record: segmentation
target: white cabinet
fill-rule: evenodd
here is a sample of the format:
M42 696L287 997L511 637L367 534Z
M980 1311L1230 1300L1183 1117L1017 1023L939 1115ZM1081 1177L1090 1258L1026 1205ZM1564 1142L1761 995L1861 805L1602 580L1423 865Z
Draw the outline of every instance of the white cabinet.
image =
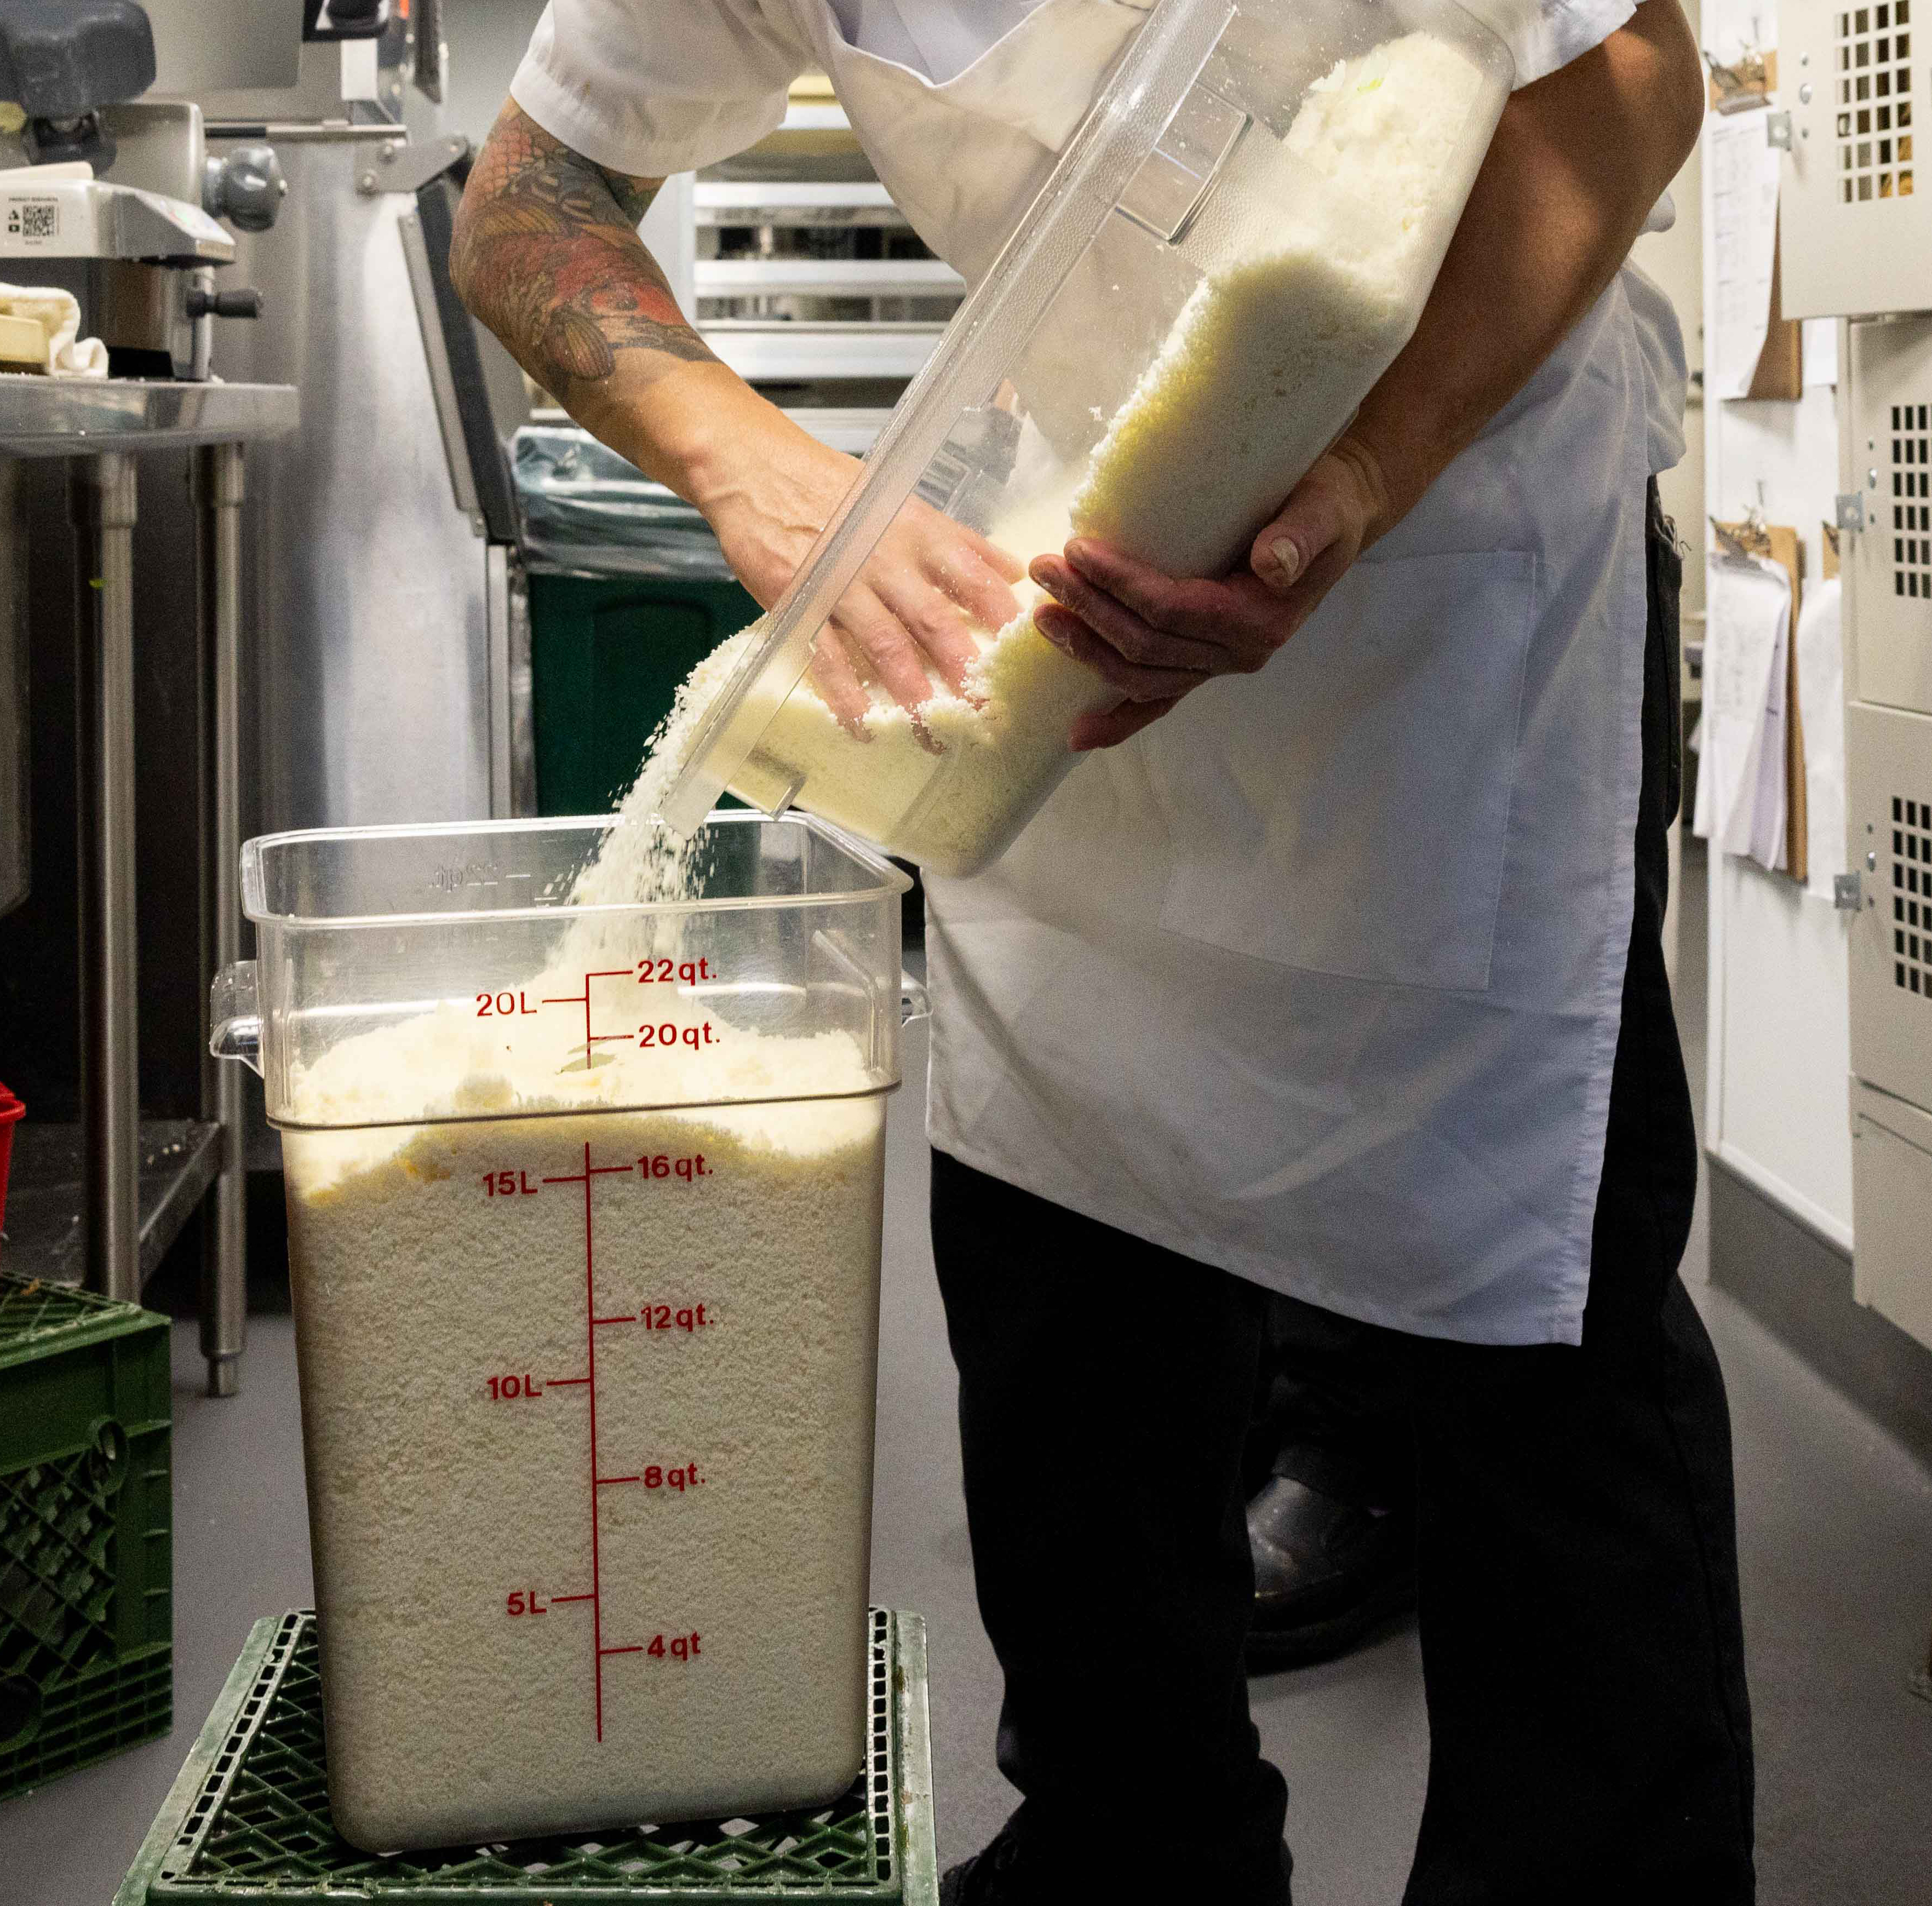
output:
M1848 847L1862 891L1849 937L1848 978L1856 1294L1918 1340L1932 1346L1932 318L1913 317L1850 324L1840 394L1844 478L1864 500L1864 528L1844 540Z
M1784 0L1778 14L1779 106L1790 114L1790 139L1780 182L1782 313L1787 318L1932 310L1932 173L1916 148L1932 107L1932 41L1922 41L1917 10L1932 7L1932 0L1882 0L1852 7L1830 0Z
M1861 874L1864 904L1852 932L1850 973L1851 1062L1855 1076L1886 1092L1921 1105L1932 1105L1932 718L1853 702L1847 709L1848 809L1852 865Z
M1853 487L1863 499L1865 528L1847 542L1846 568L1851 668L1847 693L1858 702L1932 714L1932 317L1855 323L1849 327L1849 372L1840 392L1849 408L1846 431Z
M1924 1344L1932 1344L1932 1114L1860 1086L1853 1097L1853 1170L1858 1222L1854 1275L1856 1296Z

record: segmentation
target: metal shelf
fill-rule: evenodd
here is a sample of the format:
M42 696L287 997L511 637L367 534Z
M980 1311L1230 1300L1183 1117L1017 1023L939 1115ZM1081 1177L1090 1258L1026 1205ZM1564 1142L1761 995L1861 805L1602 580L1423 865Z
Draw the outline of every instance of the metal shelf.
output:
M824 379L906 379L921 370L946 328L943 324L785 322L731 319L704 322L698 327L706 343L722 361L748 381L794 382Z
M867 260L777 258L767 259L698 260L694 268L694 288L699 297L751 297L804 294L831 296L963 296L965 281L941 259Z
M880 183L868 182L700 180L693 187L694 220L698 226L824 225L905 227L908 223Z
M786 416L826 446L860 457L868 452L892 414L889 409L868 407L788 408Z
M778 130L785 133L834 130L850 131L850 122L842 106L836 103L800 103L795 100L788 104L788 109Z
M16 1125L0 1262L8 1273L74 1287L82 1282L86 1260L82 1127L78 1123L36 1122L29 1119ZM222 1128L217 1124L193 1120L143 1120L141 1125L139 1194L140 1276L145 1283L180 1233L215 1177L221 1161Z
M17 457L88 454L253 441L284 435L299 421L298 393L291 385L51 378L28 374L0 374L0 455Z

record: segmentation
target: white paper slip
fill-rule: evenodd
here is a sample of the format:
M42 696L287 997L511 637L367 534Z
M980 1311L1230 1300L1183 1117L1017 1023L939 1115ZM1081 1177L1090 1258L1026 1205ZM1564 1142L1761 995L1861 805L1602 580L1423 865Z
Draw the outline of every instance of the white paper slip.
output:
M1781 871L1786 865L1788 793L1786 734L1789 713L1786 692L1789 677L1789 595L1780 616L1766 683L1756 756L1756 773L1747 829L1740 820L1731 832L1744 841L1741 847L1726 841L1727 850L1745 855L1768 871Z
M1778 14L1777 7L1762 0L1706 0L1697 19L1703 48L1714 59L1724 64L1735 64L1748 52L1769 52L1778 45Z
M1784 865L1786 812L1786 696L1791 585L1782 567L1766 561L1712 558L1708 571L1700 765L1694 831L1730 853L1750 857L1770 869Z
M1844 720L1840 580L1834 577L1807 593L1798 623L1796 661L1798 709L1803 726L1807 807L1808 892L1816 898L1832 903L1834 877L1848 871L1846 832L1846 764Z
M1835 386L1838 381L1838 321L1832 317L1804 319L1802 328L1802 384L1808 388L1821 385Z
M1711 121L1706 133L1706 163L1710 166L1713 305L1708 374L1711 393L1718 399L1742 397L1750 388L1768 334L1773 271L1776 249L1779 155L1766 139L1765 114L1755 109Z

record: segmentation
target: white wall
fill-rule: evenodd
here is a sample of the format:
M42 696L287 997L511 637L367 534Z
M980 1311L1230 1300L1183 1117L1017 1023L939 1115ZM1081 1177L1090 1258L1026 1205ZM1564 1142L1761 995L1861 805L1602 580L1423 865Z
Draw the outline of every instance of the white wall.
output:
M1848 1249L1852 1242L1846 918L1781 877L1714 853L1710 876L1707 1143L1729 1166L1796 1217ZM1703 415L1706 514L1731 520L1760 502L1768 521L1796 526L1805 542L1807 584L1822 578L1822 523L1833 515L1839 466L1835 390L1821 385L1807 389L1798 402L1712 402ZM1730 0L1721 21L1717 4L1706 7L1704 42L1714 46L1727 31L1762 41L1775 33L1774 8ZM1712 297L1707 256L1704 299ZM1694 541L1708 547L1708 526Z
M449 55L440 119L446 131L464 133L480 145L507 96L509 84L544 7L544 0L445 0L444 32Z

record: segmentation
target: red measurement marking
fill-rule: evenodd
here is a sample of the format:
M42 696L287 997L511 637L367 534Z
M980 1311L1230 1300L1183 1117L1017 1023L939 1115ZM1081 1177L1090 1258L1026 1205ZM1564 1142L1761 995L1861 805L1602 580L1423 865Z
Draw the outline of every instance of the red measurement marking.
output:
M592 1214L592 1177L589 1141L584 1146L584 1184L586 1269L586 1347L589 1404L589 1471L591 1483L590 1509L592 1566L593 1645L596 1650L595 1685L596 1737L600 1744L602 1738L601 1578L598 1503L595 1489L598 1467L594 1316L594 1268ZM586 1033L589 1037L589 980L586 979Z
M476 994L478 1017L536 1015L540 1008L530 1005L526 994L521 992L504 991L494 993L484 992Z
M633 1314L599 1317L596 1309L592 1188L596 1176L631 1174L637 1167L632 1164L598 1167L592 1165L589 1143L583 1147L583 1168L579 1173L546 1176L544 1184L582 1184L584 1188L584 1296L585 1301L586 1372L582 1377L546 1380L549 1386L580 1386L587 1388L589 1407L588 1452L592 1586L586 1593L550 1597L550 1605L588 1601L592 1608L596 1738L601 1743L603 1738L602 1661L608 1655L644 1651L641 1645L606 1648L602 1641L601 1592L601 1544L597 1491L602 1487L641 1480L640 1476L602 1477L598 1475L596 1392L596 1330L602 1326L638 1321ZM589 1038L589 980L598 977L628 976L628 968L620 973L586 974L585 992L580 997L585 1008L586 1035Z
M673 982L687 986L718 978L706 955L695 961L677 962L669 957L645 958L638 963L638 978L639 984Z
M482 1174L482 1181L489 1197L537 1195L538 1187L529 1184L527 1173L510 1170L494 1170Z
M706 1304L675 1308L668 1305L645 1304L638 1314L647 1330L662 1331L680 1330L688 1333L714 1325L718 1320L707 1315Z
M589 1476L592 1583L587 1596L551 1598L553 1602L588 1599L592 1611L596 1738L601 1744L603 1737L602 1662L607 1653L638 1651L632 1649L605 1649L602 1640L601 1549L597 1490L603 1484L598 1476L596 1399L596 1329L601 1323L634 1321L633 1318L598 1319L595 1309L594 1237L591 1193L596 1176L629 1174L634 1166L592 1167L588 1141L584 1143L582 1172L545 1179L547 1183L581 1182L584 1187L586 1375L580 1379L562 1380L580 1383L587 1388L589 1406ZM587 975L585 996L587 1037L589 978L602 976L628 976L628 968L622 975Z
M584 992L578 995L544 998L542 1004L569 1003L583 1005L586 1051L590 1044L613 1038L628 1038L629 1034L593 1035L591 1028L591 981L599 977L632 977L632 969L603 969L585 973ZM586 1173L589 1172L586 1150ZM545 1182L573 1182L566 1180L552 1180Z

